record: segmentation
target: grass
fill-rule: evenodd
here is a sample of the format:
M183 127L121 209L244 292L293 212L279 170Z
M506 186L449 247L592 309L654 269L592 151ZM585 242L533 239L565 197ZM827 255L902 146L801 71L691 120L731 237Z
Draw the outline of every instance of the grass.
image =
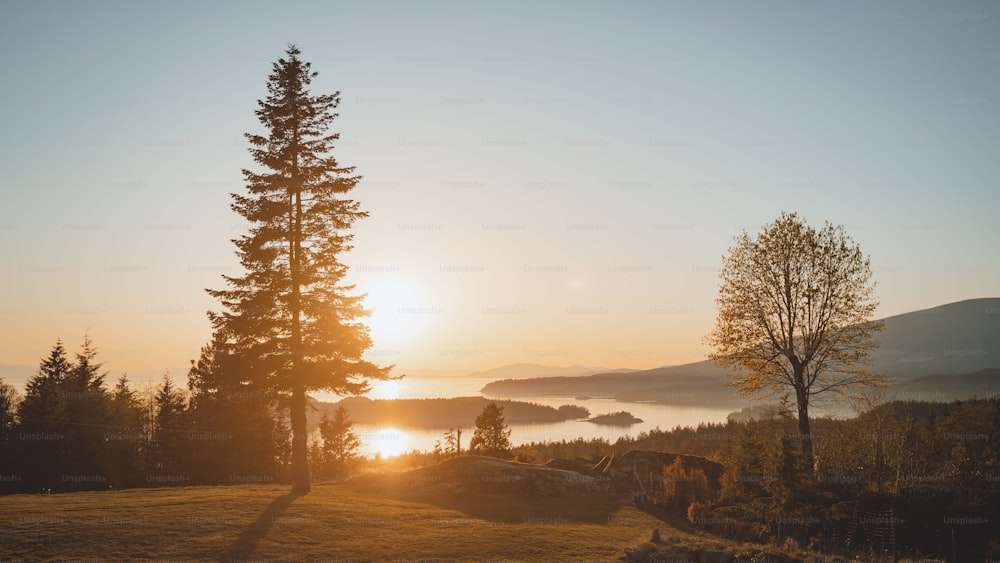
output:
M310 495L291 496L287 486L263 485L164 488L48 495L14 495L0 497L0 558L30 560L76 559L271 560L309 561L320 560L598 561L617 560L625 547L648 540L653 527L689 540L693 536L637 509L617 494L551 498L533 498L480 494L378 492L362 489L349 482L316 485Z

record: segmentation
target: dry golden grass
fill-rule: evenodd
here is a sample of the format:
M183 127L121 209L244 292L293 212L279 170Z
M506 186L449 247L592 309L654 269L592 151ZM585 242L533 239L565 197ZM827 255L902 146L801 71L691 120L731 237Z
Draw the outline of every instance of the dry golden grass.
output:
M691 536L641 511L619 495L531 498L501 495L412 492L380 493L362 490L350 483L317 485L310 495L291 497L286 486L268 485L166 488L50 495L17 495L0 497L0 558L36 560L68 559L273 560L307 561L322 560L561 561L602 561L619 559L624 548L647 540L653 527L686 538Z

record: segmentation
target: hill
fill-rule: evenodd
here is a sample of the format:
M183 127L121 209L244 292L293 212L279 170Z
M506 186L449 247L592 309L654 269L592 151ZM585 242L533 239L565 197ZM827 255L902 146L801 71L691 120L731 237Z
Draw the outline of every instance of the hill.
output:
M400 473L371 474L360 476L354 480L357 485L366 489L387 491L398 488L400 483L409 483L414 490L455 492L460 493L487 493L528 497L546 497L609 493L622 491L614 489L610 480L597 478L580 472L556 467L509 461L481 456L468 455L446 460L436 464Z
M875 368L901 380L930 375L953 375L973 372L990 368L1000 368L1000 298L986 298L963 301L886 318L885 329L877 336L880 343Z
M1000 395L1000 369L987 369L968 374L952 375L939 375L927 376L899 383L892 387L891 392L895 399L903 401L943 401L966 400L976 398L988 398Z
M877 337L879 347L875 355L874 369L884 372L897 380L897 386L928 375L949 375L958 376L992 368L1000 368L997 345L1000 341L1000 297L964 301L885 318L885 329ZM676 405L714 405L737 408L749 404L726 385L730 379L710 361L706 360L688 364L624 373L606 373L573 377L549 377L526 379L509 379L492 382L483 387L482 393L492 396L571 396L586 395L628 401L645 401ZM917 387L922 390L947 392L934 385L954 385L960 378L949 380L929 380Z

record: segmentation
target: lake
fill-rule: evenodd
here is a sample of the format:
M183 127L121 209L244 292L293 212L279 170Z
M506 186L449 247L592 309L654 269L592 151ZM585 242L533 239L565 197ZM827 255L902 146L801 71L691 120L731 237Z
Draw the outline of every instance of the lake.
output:
M586 408L594 415L626 410L644 421L625 427L606 426L575 420L543 424L510 424L512 445L518 445L531 442L569 440L580 437L587 439L602 438L612 442L626 435L632 436L655 428L668 429L678 426L695 426L703 422L722 422L732 410L706 407L682 407L659 405L648 403L628 403L605 399L578 400L572 397L504 397L491 395L487 398L508 399L529 402L555 407L568 404L578 405ZM467 396L483 396L479 389L495 379L489 378L414 378L388 382L374 382L371 390L366 396L373 399L445 398ZM431 451L438 440L442 440L447 427L433 430L357 424L355 430L362 442L362 453L366 455L378 454L387 457L414 450ZM342 397L327 393L315 393L314 397L319 401L335 402ZM462 432L462 447L467 448L473 433L472 424Z

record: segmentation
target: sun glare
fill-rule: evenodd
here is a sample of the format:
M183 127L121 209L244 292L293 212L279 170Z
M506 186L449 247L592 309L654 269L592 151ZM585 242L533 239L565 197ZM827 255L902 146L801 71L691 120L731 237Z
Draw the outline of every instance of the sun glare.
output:
M370 326L372 339L381 347L398 347L405 343L431 315L433 309L426 304L419 293L411 284L397 280L383 280L367 290L364 306L373 312L366 322Z
M403 382L398 380L393 380L389 381L384 381L374 382L372 385L372 391L369 395L370 398L375 399L387 399L391 400L400 398L403 386Z

